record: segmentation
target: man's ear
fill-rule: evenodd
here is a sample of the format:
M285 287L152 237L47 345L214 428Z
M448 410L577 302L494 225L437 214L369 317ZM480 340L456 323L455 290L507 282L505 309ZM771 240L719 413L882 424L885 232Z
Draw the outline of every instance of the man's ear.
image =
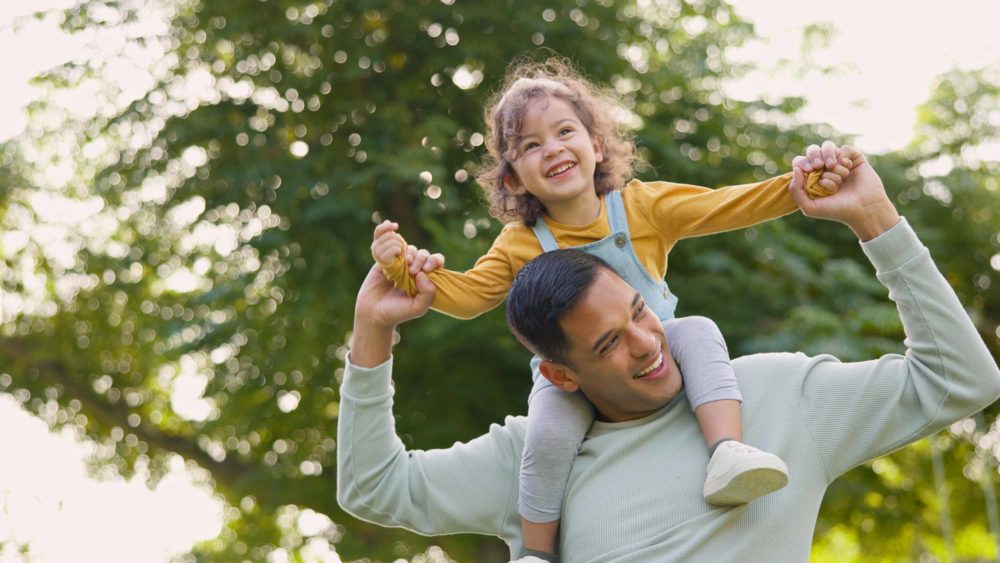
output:
M543 360L539 365L539 369L542 375L546 377L553 385L563 391L570 393L576 392L579 388L576 372L564 364L547 360Z
M523 195L526 191L525 189L518 180L513 172L510 172L503 177L503 183L507 190L516 195Z

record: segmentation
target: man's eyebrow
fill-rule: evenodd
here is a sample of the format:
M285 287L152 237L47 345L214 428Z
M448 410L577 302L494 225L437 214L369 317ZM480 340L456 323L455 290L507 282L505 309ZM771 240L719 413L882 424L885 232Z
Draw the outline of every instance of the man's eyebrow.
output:
M596 341L591 350L593 352L595 352L612 336L613 330L609 330L609 331L605 333ZM641 299L640 293L636 292L632 300L630 308L634 310L639 303Z
M600 347L612 336L613 331L609 331L604 334L599 338L593 346L591 350L593 352L597 352Z

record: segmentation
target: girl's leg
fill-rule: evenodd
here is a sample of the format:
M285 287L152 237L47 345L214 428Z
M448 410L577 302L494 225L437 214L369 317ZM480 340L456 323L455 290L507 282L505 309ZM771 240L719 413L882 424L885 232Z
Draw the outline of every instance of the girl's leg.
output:
M707 445L711 448L722 441L729 440L742 441L742 427L740 401L733 399L722 399L702 404L694 408L695 414Z
M556 554L561 507L570 470L587 430L594 420L594 406L580 393L567 393L551 385L539 374L529 399L528 426L522 458L519 488L519 511L521 515L525 550Z
M719 401L731 401L736 403L737 415L731 422L736 426L729 429L738 434L742 434L742 425L738 414L739 404L742 400L726 344L716 324L710 319L700 316L688 316L669 320L663 324L672 355L681 370L685 388L689 402L696 410L704 404Z
M742 441L742 426L740 404L742 400L726 344L716 324L706 317L693 316L672 319L664 324L671 353L681 370L688 399L694 410L706 442L710 448L724 440Z
M787 482L787 467L778 457L742 443L741 396L725 342L716 324L706 317L685 317L667 321L664 326L671 352L681 371L688 398L694 410L709 450L710 457L704 491L706 501L721 505L742 504L783 487Z

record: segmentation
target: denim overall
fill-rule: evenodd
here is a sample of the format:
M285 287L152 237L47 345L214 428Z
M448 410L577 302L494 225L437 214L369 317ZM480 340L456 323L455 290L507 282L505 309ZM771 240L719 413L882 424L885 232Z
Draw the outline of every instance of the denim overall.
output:
M613 190L605 196L610 234L601 240L575 247L603 259L631 286L640 292L645 302L662 322L673 318L678 298L670 292L664 280L655 280L639 260L632 245L627 220L620 190ZM541 216L532 229L545 252L560 248ZM534 385L531 395L541 388L552 384L537 370L542 360L536 356L531 359L532 374Z

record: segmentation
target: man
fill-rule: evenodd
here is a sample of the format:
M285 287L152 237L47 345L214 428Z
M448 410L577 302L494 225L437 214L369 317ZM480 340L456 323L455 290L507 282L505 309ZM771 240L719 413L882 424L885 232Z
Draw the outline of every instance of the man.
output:
M830 356L808 357L802 354L759 354L733 360L742 393L745 440L780 456L788 464L790 481L784 489L735 509L706 505L700 492L707 455L695 417L683 397L680 378L658 321L643 310L640 296L612 272L567 250L542 256L523 269L509 297L508 319L518 337L546 360L544 373L565 391L582 390L600 413L574 464L565 499L560 549L564 561L807 561L822 495L833 479L860 464L933 433L991 404L1000 394L1000 371L954 294L907 223L898 216L877 175L859 152L844 148L854 167L837 194L812 201L803 190L803 172L797 166L790 193L806 215L842 222L854 231L899 311L907 337L905 356L889 355L867 362L843 363ZM520 518L515 506L525 419L513 416L472 441L441 450L408 452L395 434L391 406L391 346L394 327L427 311L434 289L424 275L417 275L418 295L412 300L394 289L375 268L362 285L356 309L354 340L343 385L338 444L338 500L346 510L366 520L430 535L466 532L496 535L507 541L513 555L521 555ZM574 297L556 295L583 278Z

